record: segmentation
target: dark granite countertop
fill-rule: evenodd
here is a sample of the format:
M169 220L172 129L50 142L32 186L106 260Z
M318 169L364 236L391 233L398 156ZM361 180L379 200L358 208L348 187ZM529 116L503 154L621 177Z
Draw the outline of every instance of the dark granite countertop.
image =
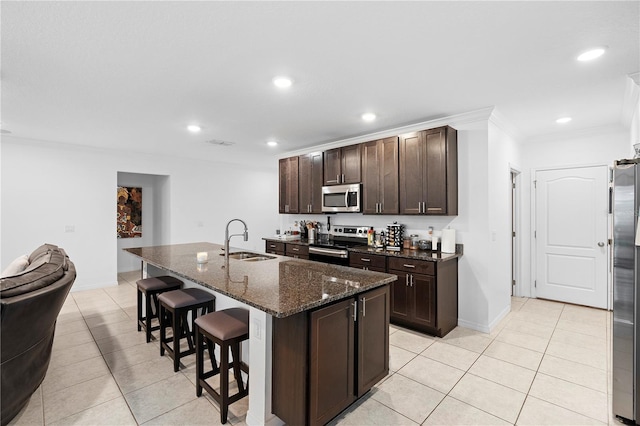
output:
M462 251L460 245L456 245L457 253L445 253L427 250L417 250L403 249L399 251L394 251L382 249L377 249L373 247L366 247L368 246L350 248L349 251L353 252L362 253L382 255L392 257L398 257L419 260L423 260L435 262L442 262L456 259L462 256Z
M456 244L456 253L444 253L435 251L414 249L415 250L404 249L399 251L395 251L365 246L357 246L347 249L351 252L374 254L387 256L398 257L436 262L441 262L456 259L461 257L463 253L463 244ZM294 240L287 240L266 237L262 240L282 242L289 244L310 245L307 239L302 238Z
M318 307L395 281L397 276L388 274L273 255L273 259L262 261L253 261L229 259L229 264L226 268L221 245L203 242L195 243L133 248L123 249L148 263L263 311L277 318L281 318ZM200 266L196 261L197 252L208 252L209 262Z

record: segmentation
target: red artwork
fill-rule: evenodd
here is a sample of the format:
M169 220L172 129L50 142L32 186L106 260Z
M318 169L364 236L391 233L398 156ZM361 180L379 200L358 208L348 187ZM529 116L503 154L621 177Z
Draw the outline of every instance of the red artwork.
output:
M142 188L130 187L118 187L117 198L118 196L117 211L117 234L118 238L137 238L141 237L142 231L142 217L141 213L142 205Z

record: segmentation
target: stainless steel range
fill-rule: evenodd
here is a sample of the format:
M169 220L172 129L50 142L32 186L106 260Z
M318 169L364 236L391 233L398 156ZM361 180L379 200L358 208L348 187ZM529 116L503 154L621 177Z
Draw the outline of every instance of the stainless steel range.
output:
M315 243L309 245L309 259L311 260L334 264L348 265L349 261L349 255L348 248L355 246L367 246L367 231L371 228L367 226L354 226L332 225L331 229L328 234L325 234L318 238Z

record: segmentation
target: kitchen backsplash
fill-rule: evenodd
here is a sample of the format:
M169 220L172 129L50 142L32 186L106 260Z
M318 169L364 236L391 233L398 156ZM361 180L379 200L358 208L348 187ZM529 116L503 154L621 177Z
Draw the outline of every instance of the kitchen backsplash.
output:
M390 215L364 215L360 213L339 213L330 215L319 214L279 214L280 223L275 225L273 232L275 234L276 229L280 229L283 233L288 230L299 230L294 227L295 222L306 221L317 221L320 225L320 232L323 233L327 232L327 218L330 218L331 225L340 225L373 226L375 231L378 232L386 229L386 225L396 221L405 226L404 235L418 234L421 240L427 236L429 226L433 227L434 231L439 231L449 226L453 229L456 228L455 224L456 216L416 216L400 215L396 216ZM462 243L460 232L456 232L456 243Z

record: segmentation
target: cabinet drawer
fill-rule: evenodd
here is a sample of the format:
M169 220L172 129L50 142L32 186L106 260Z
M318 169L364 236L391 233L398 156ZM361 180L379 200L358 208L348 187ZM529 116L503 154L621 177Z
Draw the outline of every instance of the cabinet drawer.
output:
M350 265L364 266L368 266L372 269L375 268L384 270L386 266L386 257L381 255L374 255L362 253L352 252L349 255Z
M280 254L284 254L285 250L285 243L281 242L267 241L265 243L265 251L268 253Z
M287 256L308 256L309 250L308 246L295 244L286 244L286 248L285 252Z
M434 262L419 260L415 260L403 258L390 257L388 261L388 270L395 270L399 271L408 272L431 275L435 275L435 264Z

